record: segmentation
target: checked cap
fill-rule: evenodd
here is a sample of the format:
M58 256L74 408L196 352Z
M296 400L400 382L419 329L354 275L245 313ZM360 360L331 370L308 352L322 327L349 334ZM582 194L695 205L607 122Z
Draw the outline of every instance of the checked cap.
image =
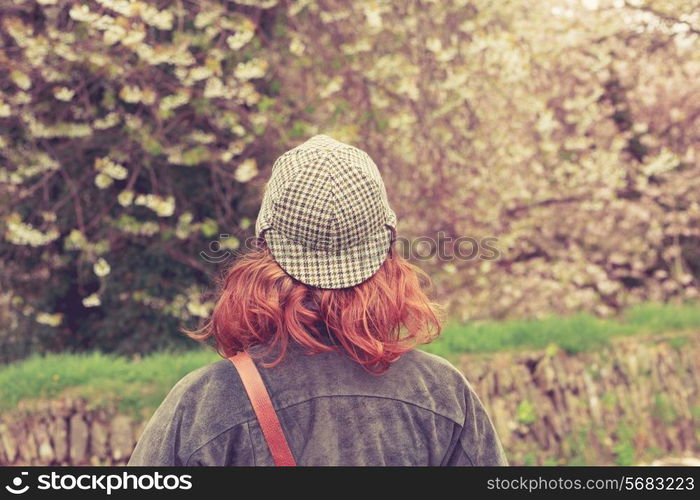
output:
M386 191L377 166L367 153L351 145L338 141L327 135L316 135L280 156L273 165L271 177L266 186L262 204L256 223L256 236L264 239L276 262L290 275L305 284L321 288L336 289L354 286L371 277L383 263L395 234L396 216L388 202Z

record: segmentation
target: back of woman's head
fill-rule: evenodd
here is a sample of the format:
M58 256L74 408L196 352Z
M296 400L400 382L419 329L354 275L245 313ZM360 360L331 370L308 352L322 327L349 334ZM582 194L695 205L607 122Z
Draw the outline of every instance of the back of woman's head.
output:
M296 342L310 352L317 353L335 350L345 354L371 372L382 373L405 352L414 347L434 340L441 331L440 307L429 300L422 287L430 284L429 276L398 254L392 245L384 262L370 278L355 286L336 289L324 289L307 285L293 278L280 267L265 244L243 255L231 265L220 284L219 296L210 319L201 329L185 332L196 340L212 339L221 355L227 357L254 345L267 345L269 352L276 350L279 354L269 366L273 366L283 360L289 342Z
M431 303L421 289L421 278L429 285L429 277L395 252L397 217L390 205L378 167L366 152L321 133L281 155L273 165L270 179L266 186L255 228L258 248L244 255L232 265L221 285L220 295L209 322L197 331L186 333L196 339L214 339L219 352L227 357L254 345L268 345L266 353L276 349L280 352L272 366L281 361L290 342L296 342L311 352L342 351L370 372L381 373L409 349L432 340L439 335L441 327L436 305Z

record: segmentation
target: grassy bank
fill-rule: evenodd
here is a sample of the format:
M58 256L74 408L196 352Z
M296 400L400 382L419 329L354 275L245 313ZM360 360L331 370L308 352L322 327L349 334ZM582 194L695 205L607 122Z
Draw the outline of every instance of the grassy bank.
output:
M194 369L220 359L213 351L199 349L181 353L159 353L140 359L131 359L95 353L79 355L59 354L42 357L37 356L0 368L0 411L12 410L22 399L51 398L66 393L83 396L95 406L113 402L123 411L137 415L146 415L159 404L176 381ZM460 354L520 349L539 349L554 344L570 352L595 350L607 344L614 337L696 329L700 329L700 305L645 305L628 310L621 318L604 320L585 314L536 320L476 323L465 325L449 324L438 341L422 349L452 359Z
M556 345L570 353L574 353L594 350L607 345L612 338L630 335L642 335L693 329L700 329L700 304L673 305L669 304L646 304L627 309L619 318L603 319L584 313L561 317L561 316L539 319L496 322L492 321L476 322L464 325L449 323L445 328L439 340L426 347L427 351L450 358L463 353L480 353L524 349L543 349L552 344Z
M194 350L180 353L160 353L133 360L127 358L96 353L84 354L55 354L42 357L37 356L0 368L0 411L12 410L22 399L50 398L65 394L83 396L95 407L114 402L120 410L136 415L149 411L158 406L172 386L187 373L204 365L220 359L212 350Z

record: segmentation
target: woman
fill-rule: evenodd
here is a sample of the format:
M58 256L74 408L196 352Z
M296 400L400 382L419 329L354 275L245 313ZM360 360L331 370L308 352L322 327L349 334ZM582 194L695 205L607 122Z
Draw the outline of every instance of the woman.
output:
M421 290L419 279L428 277L397 254L394 248L396 217L389 204L377 166L365 152L325 135L317 135L279 157L274 165L255 227L260 246L237 260L229 270L210 321L200 330L188 334L199 340L214 338L218 351L225 357L246 352L255 360L293 459L299 465L507 465L504 453L489 416L464 376L446 360L414 348L435 339L441 327L436 308ZM236 366L225 359L189 373L176 384L146 426L128 465L274 465L273 457Z

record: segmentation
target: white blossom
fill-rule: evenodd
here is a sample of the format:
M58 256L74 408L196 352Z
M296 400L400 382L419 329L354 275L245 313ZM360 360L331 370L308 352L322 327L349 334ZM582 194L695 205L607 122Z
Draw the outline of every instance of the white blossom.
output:
M258 174L258 170L256 160L253 158L249 158L239 164L235 172L234 176L237 181L243 183L247 182L254 178Z
M86 297L82 300L83 305L87 308L93 307L97 307L101 305L101 300L99 296L95 293L94 293Z
M93 266L93 271L98 277L102 277L106 276L111 272L111 268L108 262L103 258L99 258Z
M51 314L44 312L38 312L35 318L36 322L42 324L49 326L55 327L59 326L62 322L63 316L61 313Z

